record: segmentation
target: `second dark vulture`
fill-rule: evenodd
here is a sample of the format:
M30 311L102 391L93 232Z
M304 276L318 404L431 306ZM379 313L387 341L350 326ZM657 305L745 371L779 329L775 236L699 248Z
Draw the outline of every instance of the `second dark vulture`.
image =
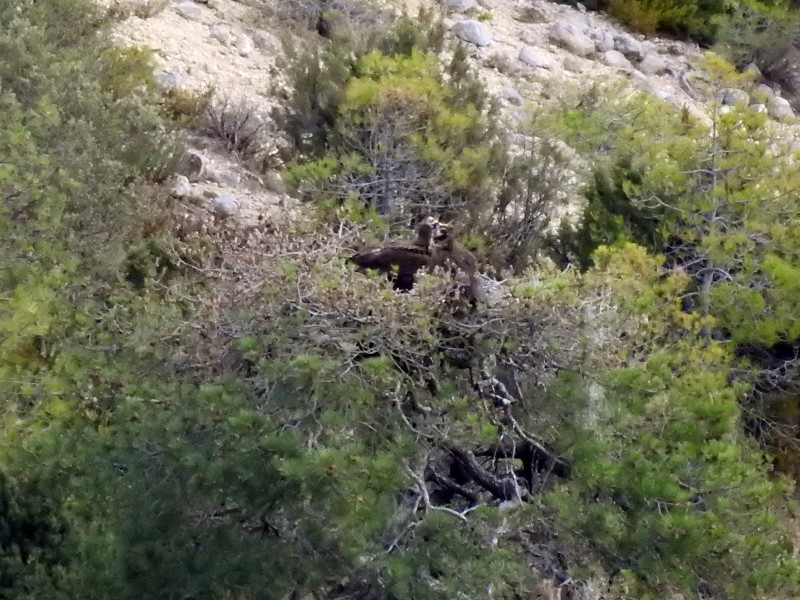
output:
M454 274L460 271L467 275L469 280L464 290L465 296L472 302L485 300L486 296L478 275L478 265L475 256L466 248L454 239L449 225L441 224L435 230L433 256L430 267L440 266L449 270Z

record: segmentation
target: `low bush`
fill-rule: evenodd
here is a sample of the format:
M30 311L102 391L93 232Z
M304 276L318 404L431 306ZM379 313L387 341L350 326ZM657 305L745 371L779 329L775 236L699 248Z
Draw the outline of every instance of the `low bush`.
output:
M754 64L766 78L779 84L792 94L800 94L800 79L797 75L797 57L796 46L800 40L800 14L787 3L780 2L767 5L756 2L741 3L731 14L723 18L717 39L717 47L721 54L742 70Z
M196 126L203 116L208 114L215 90L210 87L204 90L198 91L181 88L171 88L164 91L162 102L163 110L166 117L172 121L182 126L189 127Z
M268 135L266 118L259 114L256 107L244 100L237 103L226 98L218 101L208 100L203 111L201 125L202 132L212 138L222 140L227 150L235 154L242 160L248 160L269 152L270 148L270 139Z
M698 6L692 3L675 0L609 0L608 10L609 14L619 19L633 30L646 34L651 34L657 31L675 31L687 25L698 10Z

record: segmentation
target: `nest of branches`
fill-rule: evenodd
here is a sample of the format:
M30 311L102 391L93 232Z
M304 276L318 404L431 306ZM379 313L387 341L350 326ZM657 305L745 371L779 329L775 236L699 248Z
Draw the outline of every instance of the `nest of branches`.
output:
M531 500L559 478L569 476L569 462L553 448L559 416L547 404L546 391L562 371L587 369L587 355L607 357L618 340L619 316L605 293L586 289L579 299L529 293L545 285L529 273L523 284L516 280L496 283L487 301L475 307L459 294L459 284L451 275L439 272L419 275L412 293L396 293L384 275L358 273L346 259L357 246L361 231L300 231L307 223L291 231L270 231L265 228L231 229L217 236L213 252L192 259L192 268L214 282L195 309L183 344L192 364L224 371L236 370L262 392L280 384L280 376L266 375L260 361L289 366L298 356L321 356L333 367L315 377L353 381L355 386L373 388L391 410L391 419L417 441L420 460L406 466L416 509L434 510L438 507L461 514L479 505ZM275 406L271 411L294 423L307 407ZM240 349L243 340L259 340L257 357ZM605 334L601 325L604 318L615 325ZM476 414L479 425L492 435L476 435ZM591 319L592 335L586 333L588 315ZM375 373L375 361L386 367Z

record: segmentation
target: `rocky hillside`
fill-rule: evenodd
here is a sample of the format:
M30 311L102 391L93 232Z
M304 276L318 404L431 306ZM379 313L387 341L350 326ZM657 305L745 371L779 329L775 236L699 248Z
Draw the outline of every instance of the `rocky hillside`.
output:
M490 93L501 101L507 129L513 132L528 110L535 110L540 103L572 88L576 93L597 84L616 81L642 91L707 123L711 108L703 76L696 66L704 53L695 44L631 34L603 14L587 12L581 5L571 6L539 0L521 1L485 0L393 0L391 9L415 16L422 9L442 10L448 30L468 45L470 58ZM269 113L275 103L275 84L282 76L278 64L283 50L279 37L286 34L285 26L268 19L271 0L240 2L233 0L172 0L106 0L106 5L115 5L119 20L114 33L120 44L149 48L159 58L157 80L165 89L212 91L217 102L247 106L269 132ZM190 141L197 161L176 184L175 194L202 205L219 218L236 216L248 223L279 220L298 207L286 193L277 171L256 175L207 138L197 137ZM764 84L754 89L729 89L717 91L716 99L724 105L745 101L757 111L765 110L779 122L795 120L789 103Z
M800 12L751 0L714 5L686 0L597 0L632 27L631 7L651 12L650 28L716 41L732 61L731 38L741 51L735 64L687 43L632 35L601 14L550 3L450 0L380 4L375 0L0 0L0 397L0 598L260 600L463 600L800 599L796 482L800 477L800 172L792 111L755 72L742 73L751 60L782 85L760 49L786 53L800 30ZM744 40L762 21L749 19L751 8L784 27L782 36ZM714 31L692 27L734 4L742 17Z

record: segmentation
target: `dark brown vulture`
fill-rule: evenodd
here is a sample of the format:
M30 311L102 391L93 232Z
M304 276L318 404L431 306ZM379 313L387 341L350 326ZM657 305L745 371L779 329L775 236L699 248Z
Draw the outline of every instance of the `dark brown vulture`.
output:
M433 258L430 265L432 267L441 266L455 275L459 270L468 276L469 282L465 289L465 295L471 302L482 301L486 299L486 295L479 278L477 261L474 255L466 248L454 239L449 225L440 224L436 229L433 241Z
M378 246L363 249L349 259L363 270L372 269L388 274L396 290L407 291L412 290L414 283L414 275L421 268L426 267L431 263L432 253L432 246L431 241L434 230L438 228L438 222L433 217L428 217L417 226L417 237L413 241L403 240L397 240L386 242Z
M320 13L315 24L315 28L318 34L322 37L327 39L331 39L331 24L330 19L325 16L324 13Z

